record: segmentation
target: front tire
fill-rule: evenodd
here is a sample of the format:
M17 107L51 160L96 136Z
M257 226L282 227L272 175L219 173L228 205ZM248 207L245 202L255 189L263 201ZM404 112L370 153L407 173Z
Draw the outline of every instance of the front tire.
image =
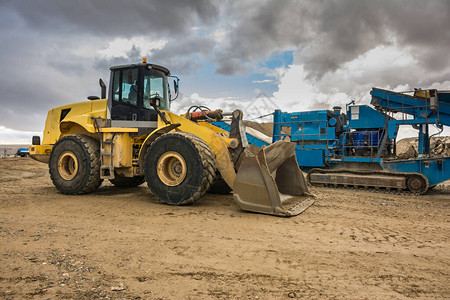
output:
M193 134L185 132L171 132L163 135L156 140L149 148L146 155L144 164L145 178L150 189L163 203L174 205L178 205L191 204L202 197L209 189L215 177L215 156L207 144L200 138Z
M100 178L100 160L99 145L97 141L90 137L82 135L69 135L63 137L56 142L51 152L49 162L49 170L51 179L56 188L63 194L85 194L90 193L98 189L102 182Z

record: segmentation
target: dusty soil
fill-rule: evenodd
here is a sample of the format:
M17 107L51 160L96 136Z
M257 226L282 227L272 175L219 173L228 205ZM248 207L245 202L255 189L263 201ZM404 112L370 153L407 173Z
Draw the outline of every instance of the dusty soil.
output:
M84 299L103 298L126 299L189 299L234 298L253 299L294 298L382 299L391 298L450 298L449 272L450 258L449 241L450 189L448 184L438 186L425 196L403 196L360 191L320 188L313 190L317 197L316 203L301 215L293 218L283 218L243 212L234 203L231 195L208 195L194 206L174 207L159 204L145 184L133 189L119 189L105 182L97 193L81 196L66 196L58 193L51 183L46 165L24 158L0 159L0 298L7 299Z

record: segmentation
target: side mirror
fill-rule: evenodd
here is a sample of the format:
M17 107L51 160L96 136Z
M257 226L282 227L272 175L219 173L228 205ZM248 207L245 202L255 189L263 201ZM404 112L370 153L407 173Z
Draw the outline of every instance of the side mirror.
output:
M149 99L150 106L156 108L154 107L159 107L160 105L160 97L158 96L156 96Z
M173 80L173 88L175 93L175 97L174 98L170 97L171 98L170 101L173 101L178 98L179 94L179 78L175 76L169 76L176 79Z
M175 94L178 94L178 87L179 89L178 85L178 81L174 79L173 82Z

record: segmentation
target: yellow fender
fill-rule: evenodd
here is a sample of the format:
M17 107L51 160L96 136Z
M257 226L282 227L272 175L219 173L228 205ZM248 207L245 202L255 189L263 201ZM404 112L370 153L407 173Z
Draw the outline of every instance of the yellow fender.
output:
M216 157L216 166L226 183L232 188L236 177L234 166L231 160L227 146L228 145L232 144L232 139L225 137L220 137L212 130L187 119L167 111L162 111L165 115L166 119L172 123L166 126L161 120L158 120L159 128L153 131L145 140L139 152L139 158L140 174L143 174L144 158L147 151L153 141L160 136L173 130L192 133L198 136L209 146Z
M144 161L146 153L152 142L162 135L171 131L180 125L178 124L170 124L158 128L150 133L146 138L143 143L139 151L139 173L140 175L144 175Z

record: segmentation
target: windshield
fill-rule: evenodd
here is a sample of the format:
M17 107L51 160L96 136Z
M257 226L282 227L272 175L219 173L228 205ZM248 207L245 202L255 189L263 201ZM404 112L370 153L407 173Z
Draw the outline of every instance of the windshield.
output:
M143 102L145 108L149 109L153 109L149 103L149 99L158 95L161 99L160 106L159 108L163 110L169 110L169 104L167 86L168 88L167 80L166 76L161 72L156 70L150 69L151 70L146 69L144 72L144 93Z

